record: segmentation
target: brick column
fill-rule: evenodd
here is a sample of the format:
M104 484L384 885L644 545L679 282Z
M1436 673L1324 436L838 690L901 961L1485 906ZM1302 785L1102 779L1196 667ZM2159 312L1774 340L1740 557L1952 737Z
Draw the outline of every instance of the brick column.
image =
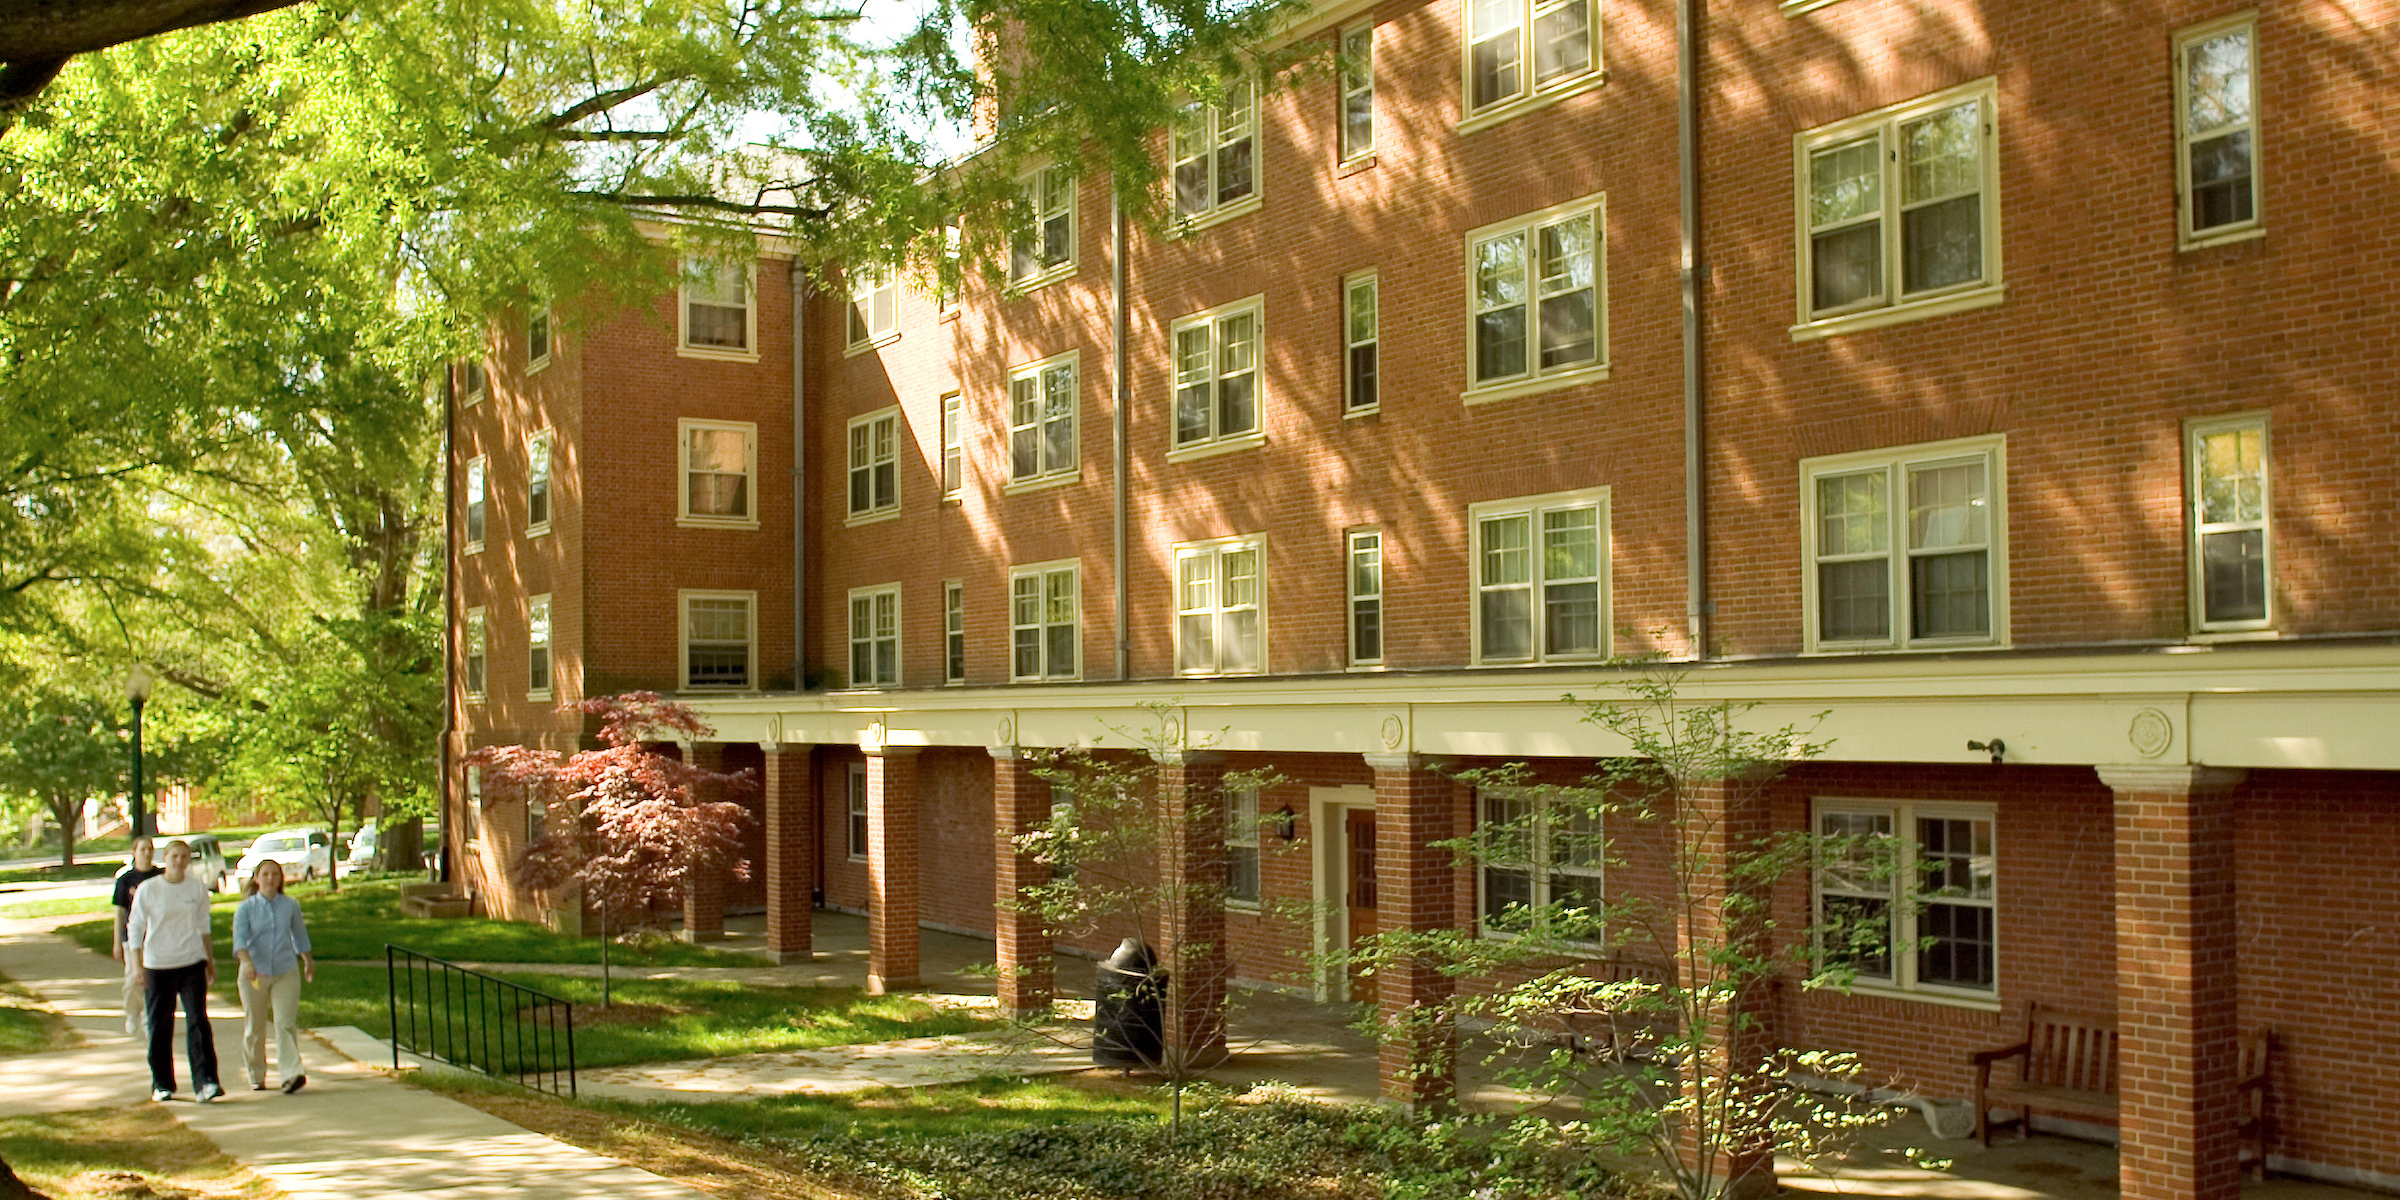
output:
M1051 805L1049 783L1037 777L1016 747L992 747L995 827L995 920L999 1004L1004 1011L1018 1016L1048 1010L1055 997L1054 946L1037 913L1020 904L1021 889L1048 881L1048 867L1015 849L1014 839L1049 818Z
M1728 980L1710 958L1721 947L1751 960L1771 962L1774 951L1769 939L1768 885L1742 876L1737 867L1763 851L1774 830L1764 786L1750 779L1683 781L1677 836L1694 874L1691 883L1694 895L1709 898L1678 929L1678 962L1674 965L1687 988L1705 985L1715 979L1740 984L1704 1036L1719 1086L1739 1086L1776 1046L1770 979L1763 970L1747 980ZM1737 1198L1771 1196L1778 1191L1770 1139L1747 1144L1721 1134L1706 1164L1693 1132L1687 1128L1680 1137L1686 1160L1727 1181L1726 1195Z
M684 890L682 939L688 942L716 941L724 938L724 883L730 864L694 861L687 864ZM699 768L720 773L724 770L725 760L723 743L694 743L686 749L686 761ZM715 786L701 788L695 799L705 802L722 800Z
M873 995L916 987L919 973L920 876L916 747L866 746L868 866L870 889L868 991Z
M1408 754L1367 754L1365 760L1374 771L1377 839L1378 921L1383 931L1431 932L1455 927L1457 873L1452 850L1431 848L1430 843L1454 837L1454 784L1419 756ZM1455 1097L1455 1031L1443 1009L1452 996L1452 981L1431 960L1382 964L1375 981L1380 1020L1389 1032L1379 1050L1378 1074L1382 1097L1410 1108L1447 1106ZM1317 836L1338 836L1338 830L1323 830Z
M808 747L785 748L766 746L762 788L766 848L765 877L768 948L779 964L807 961L813 957L813 922L817 832L812 820L813 751Z
M2238 1072L2233 789L2245 778L2243 772L2184 766L2099 766L2099 778L2115 792L2115 853L2120 1105L2120 1195L2130 1200L2233 1200L2239 1190L2236 1077Z
M1230 971L1223 903L1226 876L1224 799L1221 790L1225 756L1216 752L1180 751L1161 754L1159 774L1162 840L1158 856L1162 893L1158 960L1174 977L1164 1016L1163 1043L1170 1060L1198 1069L1215 1065L1226 1057L1225 1007Z

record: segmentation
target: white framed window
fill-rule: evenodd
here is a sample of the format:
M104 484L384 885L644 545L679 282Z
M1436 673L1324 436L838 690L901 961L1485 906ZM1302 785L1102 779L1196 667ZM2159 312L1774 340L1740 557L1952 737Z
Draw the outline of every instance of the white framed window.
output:
M1605 197L1595 195L1471 231L1466 237L1467 271L1470 282L1468 403L1501 398L1606 377Z
M948 315L957 312L961 305L964 281L963 252L963 218L956 213L944 219L941 234L941 243L933 283L933 296L939 314Z
M464 623L462 665L462 679L463 689L469 701L480 701L486 696L488 664L488 630L485 608L475 607L467 610Z
M1597 33L1592 0L1462 0L1465 16L1463 71L1465 125L1481 126L1476 117L1496 117L1596 85L1604 79L1597 71Z
M961 393L951 392L941 397L942 431L942 497L946 500L957 500L963 495L965 458L964 447L963 399Z
M684 419L678 421L684 481L680 522L684 524L757 528L758 521L753 484L756 473L757 432L755 423Z
M1189 224L1248 211L1258 203L1257 144L1257 87L1245 78L1228 84L1216 101L1197 99L1186 101L1170 133L1176 213Z
M1339 46L1340 125L1338 135L1340 161L1347 163L1364 158L1375 151L1374 106L1375 83L1374 66L1374 24L1369 22L1341 31Z
M1077 180L1070 166L1061 163L1037 170L1020 181L1029 223L1013 232L1010 249L1010 280L1016 287L1029 287L1073 272L1077 257Z
M547 806L544 802L529 793L523 802L525 821L525 840L529 844L539 840L546 830Z
M1820 798L1814 801L1815 832L1819 840L1813 890L1820 961L1827 967L1847 971L1857 987L1996 1000L1998 996L1996 826L1994 805Z
M1011 677L1017 680L1073 679L1079 677L1080 647L1080 570L1075 559L1013 567L1010 575Z
M957 684L965 682L966 672L965 602L963 592L963 581L951 580L944 583L944 678L946 683Z
M1177 377L1171 458L1175 451L1232 449L1261 444L1263 311L1261 297L1253 297L1179 319L1172 330Z
M546 303L530 308L526 320L528 373L547 367L552 359L552 310Z
M1010 374L1009 427L1010 478L1012 483L1073 477L1078 471L1077 419L1078 397L1077 386L1078 356L1073 352L1014 369Z
M682 686L686 689L752 689L756 687L755 592L707 591L680 591L683 675Z
M848 509L850 520L879 519L899 512L898 450L900 437L900 409L896 406L851 419L848 426Z
M1376 666L1383 662L1383 547L1380 529L1351 530L1346 536L1346 580L1349 644L1348 662L1353 666Z
M527 628L528 660L527 700L545 701L551 698L554 690L552 652L553 648L552 601L550 594L529 597Z
M1175 546L1174 565L1177 593L1176 662L1178 675L1256 674L1265 671L1266 630L1263 534Z
M1476 794L1483 849L1478 865L1478 908L1480 928L1489 936L1558 936L1582 944L1596 943L1596 928L1580 925L1561 927L1561 920L1596 921L1605 902L1605 860L1607 854L1602 817L1590 808L1561 800L1550 802L1497 789Z
M2191 420L2186 429L2190 590L2194 628L2202 633L2265 629L2273 624L2269 423L2265 413Z
M480 456L467 460L464 484L465 502L463 552L471 554L480 552L484 547L487 531L489 507L487 499L487 460Z
M527 492L528 514L527 536L537 536L549 532L552 520L552 466L553 434L546 429L527 439Z
M900 678L900 584L890 584L849 591L850 686L856 688L897 686Z
M681 352L693 356L756 359L756 314L753 302L755 264L729 264L689 258L684 265L679 307Z
M1255 911L1261 903L1261 852L1259 792L1254 788L1228 790L1223 796L1226 821L1225 851L1227 871L1225 901L1230 908Z
M1474 655L1479 665L1596 660L1611 651L1609 490L1604 488L1480 503L1470 507L1475 573Z
M863 863L868 857L869 831L867 768L864 762L847 763L846 779L847 847L849 860Z
M2260 230L2256 69L2256 13L2250 12L2183 30L2174 37L2179 244L2188 248L2254 235Z
M2002 644L2006 639L2005 465L2002 439L1983 437L1802 461L1804 585L1806 648L1812 652L1969 647Z
M1345 359L1344 364L1344 415L1374 411L1379 405L1378 377L1379 289L1377 273L1370 271L1350 277L1344 284Z
M459 385L460 407L473 407L489 397L488 373L484 364L480 359L462 361L459 365Z
M855 353L888 340L898 333L899 276L889 269L862 266L855 270L847 314L847 348Z
M2000 237L1995 82L1989 78L1796 135L1798 296L1796 340L1988 306L2000 301Z

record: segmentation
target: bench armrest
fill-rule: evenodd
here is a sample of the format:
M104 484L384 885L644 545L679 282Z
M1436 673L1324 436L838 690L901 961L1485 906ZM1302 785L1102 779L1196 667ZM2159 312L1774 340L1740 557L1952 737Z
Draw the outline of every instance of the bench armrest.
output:
M2021 1042L2014 1045L1998 1049L1975 1052L1971 1055L1970 1065L1983 1067L2012 1058L2030 1055L2030 1042Z

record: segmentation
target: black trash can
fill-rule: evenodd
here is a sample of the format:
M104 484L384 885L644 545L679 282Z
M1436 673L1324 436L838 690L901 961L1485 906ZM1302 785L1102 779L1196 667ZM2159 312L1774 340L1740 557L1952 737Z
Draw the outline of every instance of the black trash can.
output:
M1096 972L1093 1059L1095 1065L1127 1070L1158 1065L1161 1053L1166 973L1158 970L1154 954L1138 937L1128 936L1111 956L1099 964Z

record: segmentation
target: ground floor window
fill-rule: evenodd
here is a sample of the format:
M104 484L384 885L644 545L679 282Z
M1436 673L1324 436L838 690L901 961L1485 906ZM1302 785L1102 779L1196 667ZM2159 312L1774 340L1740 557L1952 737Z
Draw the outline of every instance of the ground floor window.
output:
M1995 816L1992 804L1819 799L1816 804L1815 831L1820 841L1814 891L1820 962L1827 968L1844 971L1860 986L1990 997L1997 994L1997 889Z
M1604 862L1606 853L1602 817L1595 811L1568 801L1539 799L1502 791L1487 791L1478 796L1480 855L1478 890L1480 924L1486 933L1505 936L1533 933L1592 945L1600 940L1599 914L1604 903Z

